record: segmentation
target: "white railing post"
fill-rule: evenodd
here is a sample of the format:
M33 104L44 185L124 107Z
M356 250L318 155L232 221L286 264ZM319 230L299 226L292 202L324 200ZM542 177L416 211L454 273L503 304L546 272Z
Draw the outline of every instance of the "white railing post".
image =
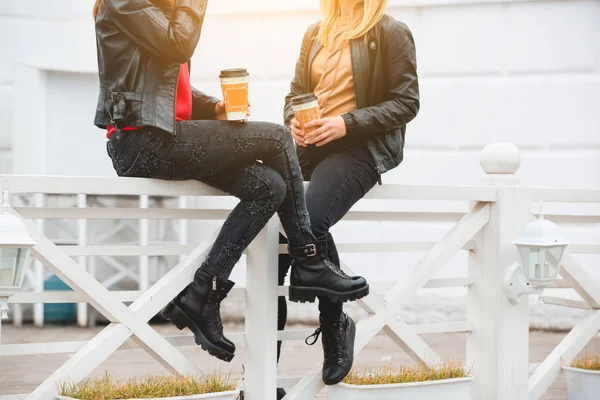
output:
M139 258L139 290L146 291L149 287L149 256L145 255L141 255ZM140 219L139 224L139 238L140 246L148 246L149 242L149 219ZM139 200L139 207L142 209L148 209L149 205L149 195L140 195Z
M40 293L44 291L45 271L43 264L37 259L33 262L35 278L34 287L35 292ZM34 325L38 327L44 327L44 303L35 303L33 309L33 313ZM36 193L34 196L34 207L44 207L45 203L45 195L42 193ZM37 226L40 231L44 232L45 221L42 219L37 220Z
M79 219L77 222L77 242L79 246L88 246L88 240L87 233L88 223L87 219ZM88 303L77 303L77 322L79 326L84 327L88 325ZM77 208L87 208L87 194L77 194ZM89 257L85 256L79 256L78 261L80 266L87 271L88 269L87 262Z
M529 220L530 199L528 191L518 187L519 179L514 175L520 166L520 153L517 147L511 144L490 144L484 149L481 156L481 165L486 173L482 184L495 186L497 190L497 201L491 204L489 222L475 238L476 248L469 256L469 274L475 283L469 288L468 301L468 318L474 325L472 333L468 334L467 347L467 367L471 368L474 378L471 400L526 400L528 393L528 362L529 343L528 300L526 296L518 305L510 304L504 292L504 278L507 271L517 260L516 248L511 244Z
M278 263L278 244L279 222L278 218L274 216L249 247L247 254L245 336L245 366L244 391L246 400L275 400L276 396L277 371L276 358L277 329Z

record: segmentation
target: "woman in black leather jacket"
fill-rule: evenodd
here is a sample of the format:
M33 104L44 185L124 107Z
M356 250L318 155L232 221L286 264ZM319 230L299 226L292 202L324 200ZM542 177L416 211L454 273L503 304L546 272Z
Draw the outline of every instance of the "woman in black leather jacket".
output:
M313 230L317 236L327 236L327 256L338 266L340 261L330 230L380 179L381 174L399 165L402 160L406 125L417 115L419 108L419 93L414 40L406 25L385 14L387 0L326 0L322 2L323 21L309 27L304 37L290 93L286 98L284 113L285 123L290 125L297 146L302 173L311 182L306 192L308 209ZM320 326L313 336L313 345L321 333L324 352L323 382L330 385L340 382L350 371L353 361L355 326L351 318L343 313L341 302L325 297L319 297ZM316 94L322 118L303 127L294 118L291 102L292 97L309 93ZM285 298L279 298L279 329L285 328L286 312ZM291 262L287 255L280 257L280 285L283 281Z
M227 218L207 258L197 271L193 282L163 310L163 315L180 329L187 327L193 331L197 344L219 359L229 361L234 357L235 345L224 336L218 307L234 284L227 279L244 250L276 211L290 240L290 253L294 261L289 299L296 301L313 301L316 295L327 296L336 301L355 300L368 294L368 286L364 278L344 276L326 257L322 240L316 238L312 231L306 207L301 174L289 131L282 126L264 122L226 122L224 104L217 99L192 88L189 81L189 61L199 40L207 0L98 0L94 10L98 55L100 87L95 124L108 132L107 151L119 176L183 180L198 180L236 196L241 200Z

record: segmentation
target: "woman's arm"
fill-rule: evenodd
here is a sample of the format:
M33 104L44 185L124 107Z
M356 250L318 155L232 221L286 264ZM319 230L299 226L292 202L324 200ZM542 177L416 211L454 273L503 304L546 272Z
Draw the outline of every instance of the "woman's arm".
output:
M308 28L303 38L300 54L296 64L295 75L290 86L290 93L285 97L284 114L284 124L289 125L294 116L291 104L291 99L296 96L305 93L306 81L306 64L309 51L310 51L312 39L315 35L316 30L318 29L319 23L315 23Z
M187 62L191 57L199 41L207 0L174 0L172 15L168 19L162 10L149 0L104 0L103 5L108 9L113 20L117 27L139 46L155 56L168 62L181 63Z
M216 98L206 94L192 87L192 120L201 120L216 119L216 105L221 101Z
M346 130L349 135L358 134L379 134L391 131L409 123L417 114L420 108L415 46L412 34L405 24L398 22L391 27L387 34L385 43L387 80L389 87L389 100L373 106L352 111L342 116L346 124Z

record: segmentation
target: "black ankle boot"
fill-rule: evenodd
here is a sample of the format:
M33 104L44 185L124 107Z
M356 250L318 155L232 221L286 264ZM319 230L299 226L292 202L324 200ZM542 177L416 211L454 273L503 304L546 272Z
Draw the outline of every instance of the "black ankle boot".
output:
M234 282L228 280L226 281L221 281L213 279L213 285L202 314L201 318L208 332L213 332L215 341L211 339L211 342L215 345L223 349L232 354L234 354L236 349L235 344L230 340L224 336L223 330L223 326L220 314L220 304L227 296L235 284Z
M181 330L187 327L194 333L196 343L216 358L229 362L233 359L235 348L231 342L224 340L219 311L220 298L224 298L233 285L228 282L220 285L216 277L209 275L199 269L195 275L194 281L172 301L164 308L162 313L164 317ZM224 288L222 293L218 287Z
M316 296L325 296L334 301L346 302L359 299L369 294L369 286L363 277L350 277L341 271L339 267L332 263L327 257L327 243L325 239L320 239L314 242L297 246L289 246L289 252L292 258L292 264L290 280L289 297L290 301L299 302L314 302Z
M354 321L345 313L342 313L336 317L320 316L320 326L313 335L306 339L306 343L310 345L314 345L318 338L319 334L322 334L322 342L324 354L324 359L322 375L323 382L327 385L334 385L340 382L347 376L351 369L353 364L354 343L356 330ZM311 337L315 339L311 343L309 340Z

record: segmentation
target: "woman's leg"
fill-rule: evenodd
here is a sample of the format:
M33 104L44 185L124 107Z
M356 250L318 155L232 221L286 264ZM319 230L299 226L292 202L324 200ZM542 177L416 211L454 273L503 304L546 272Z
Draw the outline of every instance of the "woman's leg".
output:
M326 241L329 257L339 265L339 257L332 237L329 232L330 228L343 218L353 205L365 195L378 182L378 176L371 156L366 148L355 148L334 153L323 159L314 170L307 192L307 204L314 233ZM324 351L323 381L330 385L338 383L346 376L352 367L353 359L355 326L353 320L342 312L342 302L334 301L326 297L319 297L320 329Z
M206 259L196 273L194 281L175 299L165 308L163 315L181 329L187 327L194 332L196 342L211 354L225 361L231 361L235 352L235 345L224 336L220 313L220 305L234 285L228 278L234 265L238 261L247 245L252 241L273 215L282 202L286 192L285 183L279 174L269 167L257 163L238 170L225 171L214 176L213 186L240 198L240 202L228 216Z
M288 130L280 125L262 122L235 123L220 121L186 121L178 123L177 137L158 131L149 130L141 135L143 142L139 151L142 161L137 163L142 176L151 176L166 169L172 169L175 180L196 179L218 187L216 179L220 173L237 169L260 160L279 174L284 180L287 190L282 203L277 210L290 243L290 254L294 260L291 278L290 299L296 301L313 301L317 295L327 296L340 301L355 300L368 294L368 285L363 278L352 280L343 274L327 259L324 251L316 242L310 226L310 219L306 208L303 181L291 136ZM222 257L220 263L209 264L207 268L213 273L225 271L235 265L235 257ZM234 243L229 245L225 242L228 252L234 245L242 249L247 243ZM247 213L256 213L256 209L248 208ZM241 253L236 250L232 253Z

